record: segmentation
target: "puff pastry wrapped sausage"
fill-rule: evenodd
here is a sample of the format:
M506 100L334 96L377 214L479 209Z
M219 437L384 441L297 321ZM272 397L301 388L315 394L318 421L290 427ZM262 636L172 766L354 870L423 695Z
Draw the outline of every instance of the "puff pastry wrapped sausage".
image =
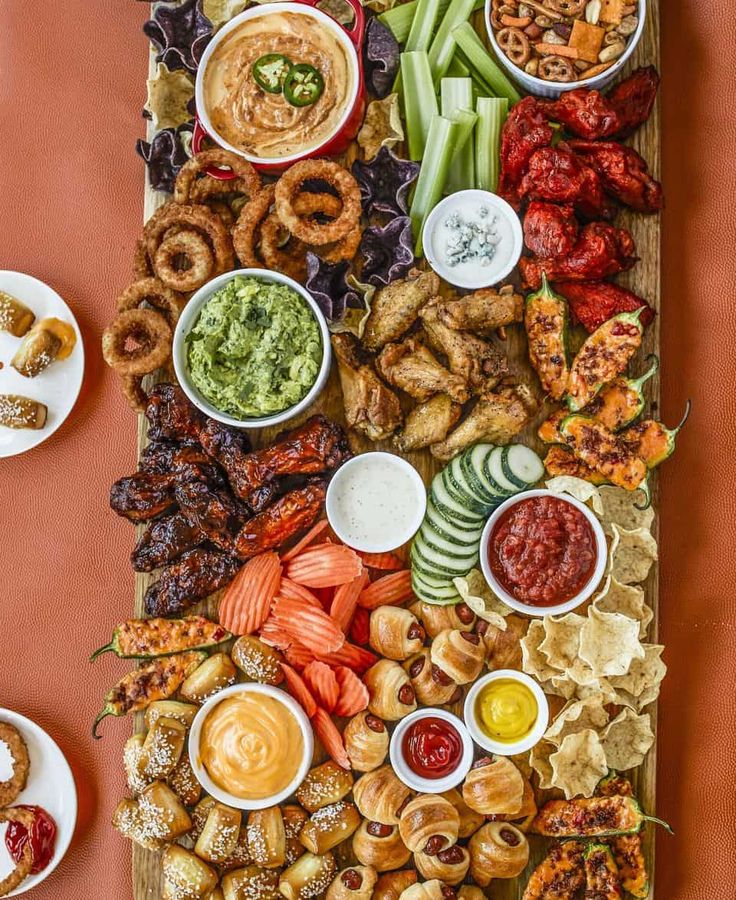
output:
M388 721L397 721L417 709L415 694L408 675L398 662L386 659L382 659L367 671L364 677L364 683L368 689L370 697L368 709L373 715Z
M488 822L471 837L468 847L470 855L470 869L473 879L481 886L486 887L493 878L513 878L520 874L527 865L529 857L529 846L526 836L511 824L500 822Z
M458 684L466 684L476 680L482 670L485 659L485 647L479 635L473 632L454 629L441 632L433 641L431 647L431 660L436 665Z
M377 879L376 870L370 866L351 866L338 873L326 893L326 900L371 900Z
M414 853L414 862L420 874L426 879L439 879L446 884L457 885L461 883L467 874L470 863L470 855L468 850L458 844L455 844L432 856L421 852Z
M402 811L399 821L399 830L403 841L412 852L421 851L428 855L433 855L457 842L459 831L459 813L442 795L420 794L409 802Z
M411 869L385 873L380 876L376 884L372 900L397 900L406 889L417 882L418 877L416 871Z
M435 879L411 886L400 895L400 900L456 900L457 895L453 888L449 886L443 885L441 881Z
M463 798L470 808L484 815L515 815L521 810L524 791L524 778L512 761L504 757L485 757L476 761L466 777L462 790Z
M403 660L415 653L422 647L426 634L424 629L417 619L408 609L391 606L382 606L372 611L370 617L370 633L369 642L371 647L382 656L394 660Z
M439 706L455 702L462 696L462 689L444 672L431 662L429 648L422 648L418 653L404 662L403 666L409 676L417 698L420 703L430 706Z
M407 863L412 854L402 841L397 825L388 825L374 821L364 820L353 836L353 851L356 857L363 865L371 866L378 872L390 871L395 869L399 869Z
M389 750L389 735L385 725L382 720L367 711L359 713L348 722L343 733L343 737L347 754L353 769L360 772L369 772L377 768L384 763Z
M354 801L360 812L366 819L388 825L397 825L403 808L411 795L411 791L396 775L391 765L387 764L371 772L365 774L355 782L353 790Z
M454 806L460 816L459 839L463 840L469 837L483 825L485 821L485 817L470 808L465 802L460 791L454 788L440 794Z
M448 629L467 630L472 630L477 618L472 610L465 603L443 606L432 604L418 600L409 607L411 611L423 625L428 636L433 639L441 632Z

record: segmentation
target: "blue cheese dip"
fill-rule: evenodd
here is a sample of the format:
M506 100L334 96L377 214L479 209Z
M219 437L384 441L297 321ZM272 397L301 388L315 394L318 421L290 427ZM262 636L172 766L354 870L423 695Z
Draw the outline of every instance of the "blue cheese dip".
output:
M499 196L481 190L468 190L451 194L437 205L428 218L423 235L423 243L428 260L435 271L445 280L459 287L475 289L494 285L510 274L521 254L523 237L520 221L513 209Z
M366 552L384 552L396 549L411 539L421 525L426 508L426 491L419 473L406 461L390 453L372 452L356 456L337 470L329 485L326 500L326 513L331 526L339 538L350 547Z

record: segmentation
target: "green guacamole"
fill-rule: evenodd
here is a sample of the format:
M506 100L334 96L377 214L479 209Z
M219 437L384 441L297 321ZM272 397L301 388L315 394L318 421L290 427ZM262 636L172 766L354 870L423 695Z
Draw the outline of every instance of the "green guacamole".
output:
M236 276L204 304L196 321L186 338L188 367L191 379L204 398L220 411L237 418L261 417L281 412L302 400L316 380L322 360L323 348L319 327L312 311L302 296L288 286L259 280L255 277Z

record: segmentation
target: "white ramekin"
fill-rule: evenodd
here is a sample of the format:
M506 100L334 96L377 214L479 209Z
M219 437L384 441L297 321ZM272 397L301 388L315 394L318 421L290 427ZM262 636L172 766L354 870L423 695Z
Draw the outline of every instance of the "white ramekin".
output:
M369 553L381 553L397 549L410 540L419 529L426 513L427 497L425 486L420 474L408 461L394 454L380 451L374 451L355 456L340 467L333 475L328 486L325 503L326 514L331 527L341 541L354 549ZM336 511L336 504L345 480L349 474L378 458L384 466L393 466L403 472L411 482L416 492L417 500L416 510L406 531L387 534L383 540L357 542L341 524Z
M510 756L525 752L537 744L547 729L549 721L549 708L547 699L541 687L533 678L517 670L503 669L490 672L476 681L466 697L464 705L464 717L467 728L474 741L486 750L499 756ZM514 680L526 686L533 694L537 702L538 712L535 724L527 737L515 743L505 743L494 741L479 728L475 714L475 704L480 691L490 682L501 679Z
M273 686L257 683L241 683L226 688L210 697L198 711L191 725L188 742L189 759L195 776L206 792L222 803L235 808L247 810L263 809L279 804L291 796L307 774L312 761L314 746L314 737L310 722L300 705L288 693ZM218 704L229 697L242 693L255 693L269 696L281 702L296 720L302 733L303 741L302 759L294 777L288 786L280 792L270 797L252 800L247 800L233 795L219 787L210 777L201 761L200 754L200 741L203 724L210 713ZM288 748L276 748L285 753Z
M428 707L417 710L399 721L392 734L389 751L390 762L396 774L402 782L413 790L423 793L437 794L447 791L461 783L465 778L472 765L474 753L474 748L470 733L463 722L456 715L439 708ZM434 779L423 778L414 773L405 760L402 749L403 738L408 728L417 721L426 718L437 718L447 722L455 728L460 736L463 746L463 752L459 763L454 772L442 778Z
M257 165L276 166L287 166L300 159L317 155L322 147L326 147L344 128L355 111L361 87L360 64L356 48L344 28L322 10L303 2L271 2L253 6L236 16L218 30L205 49L198 67L195 85L195 100L197 115L204 129L220 146ZM343 114L333 130L323 141L311 147L302 148L297 152L283 157L260 157L249 154L222 138L212 124L204 99L204 75L208 63L215 50L226 36L249 19L287 12L311 17L329 29L343 46L352 68L353 88Z
M173 338L172 356L176 376L183 390L195 406L209 417L233 427L258 429L283 423L293 418L310 406L321 392L329 376L331 361L331 347L328 328L325 318L311 294L301 285L287 276L274 271L262 269L241 269L225 273L213 279L195 292L183 310L176 326ZM220 411L205 399L190 379L188 371L186 337L194 325L202 307L211 296L236 276L253 277L263 281L286 285L302 296L310 308L319 327L323 349L322 361L316 380L304 398L296 404L278 413L256 418L238 419Z
M518 494L508 499L497 508L488 520L481 535L480 550L480 559L483 575L494 593L508 606L514 610L527 616L540 617L564 614L573 610L586 601L593 593L602 579L607 567L608 553L605 535L600 522L593 512L582 502L566 494L557 494L547 489L535 489ZM491 534L500 517L511 507L530 498L550 496L551 494L580 510L591 525L596 542L597 558L596 566L589 580L579 593L565 602L549 606L534 606L519 601L500 584L492 572L488 559L488 548Z
M544 98L555 99L565 92L577 88L603 89L616 79L640 42L644 29L646 17L646 0L639 0L639 21L636 31L630 36L624 53L605 72L593 77L566 83L551 82L528 74L522 69L513 64L499 47L491 23L492 0L486 0L485 9L485 20L488 37L497 60L510 76L524 91Z

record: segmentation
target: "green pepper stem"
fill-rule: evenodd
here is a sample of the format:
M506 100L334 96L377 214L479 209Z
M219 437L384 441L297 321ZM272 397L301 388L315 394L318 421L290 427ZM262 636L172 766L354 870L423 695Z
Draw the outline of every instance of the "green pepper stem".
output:
M644 505L634 504L635 509L643 511L647 509L651 506L652 502L651 489L649 484L648 475L643 482L639 485L638 489L644 494L645 501Z
M687 399L685 410L681 419L677 426L671 431L671 435L674 439L687 421L691 412L692 404L690 399Z
M643 819L647 821L652 822L661 826L670 834L674 835L674 831L670 825L665 821L659 818L652 816L642 814Z
M637 391L650 379L658 372L660 364L658 356L655 354L649 354L645 360L645 364L651 360L653 361L649 369L642 374L639 378L630 380L630 385Z
M96 718L93 724L92 729L92 735L95 740L99 740L102 736L97 733L98 727L102 720L109 716L114 715L107 706L99 714Z
M112 652L114 648L113 645L113 641L101 647L92 653L90 657L90 662L94 661L101 655L107 652Z

